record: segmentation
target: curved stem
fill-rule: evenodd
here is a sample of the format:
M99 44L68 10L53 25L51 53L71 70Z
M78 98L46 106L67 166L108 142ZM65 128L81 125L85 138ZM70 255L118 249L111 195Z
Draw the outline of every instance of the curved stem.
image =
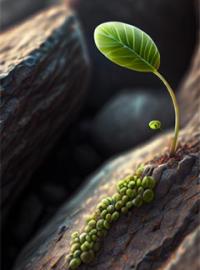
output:
M175 114L175 123L174 136L170 149L170 156L174 155L175 152L177 147L177 142L180 126L180 112L176 97L174 92L169 84L161 74L160 74L157 70L153 72L164 84L165 85L172 100L174 108Z

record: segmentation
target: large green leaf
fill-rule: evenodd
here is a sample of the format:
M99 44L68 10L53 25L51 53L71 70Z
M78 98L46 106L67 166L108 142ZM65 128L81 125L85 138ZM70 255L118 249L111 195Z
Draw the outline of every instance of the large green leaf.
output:
M138 28L125 23L117 22L107 22L101 24L95 29L94 36L95 42L97 47L108 59L117 64L123 67L133 70L145 72L152 72L158 69L160 64L160 55L158 50L155 44L149 35L144 32Z

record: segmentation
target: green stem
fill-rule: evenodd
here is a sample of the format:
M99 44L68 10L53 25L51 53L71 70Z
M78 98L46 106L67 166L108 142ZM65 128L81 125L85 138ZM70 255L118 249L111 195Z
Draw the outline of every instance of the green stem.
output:
M175 152L177 147L177 142L180 126L180 112L176 97L174 92L169 84L161 74L160 74L157 70L153 72L164 84L165 85L172 100L174 108L175 114L175 123L174 136L170 149L170 156L174 155Z

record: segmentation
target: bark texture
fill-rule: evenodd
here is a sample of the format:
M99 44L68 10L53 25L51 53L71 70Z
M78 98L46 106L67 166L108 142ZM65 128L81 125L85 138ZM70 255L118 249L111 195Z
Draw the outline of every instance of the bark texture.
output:
M67 128L79 111L86 93L86 85L88 77L89 65L87 53L84 47L84 42L76 16L65 7L61 6L55 6L39 14L22 24L0 35L0 41L1 45L0 56L1 61L0 68L1 116L0 128L1 128L0 138L1 142L1 178L2 203L3 213L7 213L16 197L24 187L32 174L53 146L63 131Z

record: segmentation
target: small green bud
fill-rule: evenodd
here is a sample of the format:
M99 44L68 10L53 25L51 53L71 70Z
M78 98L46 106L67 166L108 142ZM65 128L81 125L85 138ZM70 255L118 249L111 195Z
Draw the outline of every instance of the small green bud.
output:
M108 213L105 218L106 221L110 223L111 221L111 215L112 214Z
M110 213L114 212L115 208L113 205L109 205L107 208L107 211Z
M150 129L157 130L157 129L161 129L161 122L158 120L153 120L149 122L149 125Z
M82 234L81 232L80 238L80 242L81 244L85 241L87 234L88 233L83 232Z
M91 242L91 236L89 235L86 236L86 241Z
M96 225L96 221L93 219L88 222L88 226L91 226L89 227L94 228Z
M134 202L130 201L126 203L126 207L129 209L133 207L133 203Z
M103 225L104 221L103 219L99 219L96 224L96 228L99 230L103 229Z
M79 238L77 237L73 239L72 242L75 243L79 243Z
M80 264L81 264L81 260L79 258L75 258L71 260L69 266L69 268L73 270L73 269L77 269Z
M97 236L95 234L91 236L92 240L95 241L97 240Z
M126 195L125 194L122 198L123 205L124 204L129 200L129 197Z
M85 232L89 233L91 231L91 227L87 225L84 229Z
M81 253L81 251L80 250L76 250L73 254L73 257L79 257Z
M141 195L137 195L137 196L134 200L133 198L133 202L132 200L134 206L139 207L143 204L143 201Z
M90 249L90 243L86 241L81 245L81 250L84 251L86 251Z
M124 180L120 180L117 184L117 188L120 189L122 189L124 186Z
M78 243L76 243L71 246L71 251L72 253L80 248L80 244Z
M110 227L110 226L109 222L105 220L104 223L104 227L105 229L109 229Z
M81 254L81 261L86 264L91 262L94 258L95 256L93 251L91 249L90 251L84 252Z
M141 186L142 181L139 177L136 181L136 183L137 187Z
M105 218L106 215L108 211L105 209L101 212L101 217L104 218Z
M138 189L138 194L142 195L144 191L144 189L141 185Z
M133 189L136 185L135 180L134 182L133 180L128 183L128 188Z
M92 229L89 233L90 236L94 235L98 232L97 231L96 229Z
M76 230L76 232L73 232L71 236L72 239L76 238L80 235L79 234Z
M155 187L156 183L155 179L153 177L149 176L145 176L142 181L142 184L146 186L143 187L153 189Z
M116 211L112 214L111 219L113 221L119 220L118 219L120 215L119 212Z
M127 188L125 187L123 187L123 188L119 190L119 192L121 195L125 195L126 193Z
M126 191L126 195L131 199L134 197L134 193L132 189L128 188Z
M113 195L112 198L115 202L119 201L121 198L120 194L117 193Z
M121 200L119 201L115 204L115 208L116 210L120 210L123 205L122 201Z
M154 194L152 190L150 189L146 189L148 190L145 190L143 194L143 198L144 202L148 203L152 201L154 198Z

